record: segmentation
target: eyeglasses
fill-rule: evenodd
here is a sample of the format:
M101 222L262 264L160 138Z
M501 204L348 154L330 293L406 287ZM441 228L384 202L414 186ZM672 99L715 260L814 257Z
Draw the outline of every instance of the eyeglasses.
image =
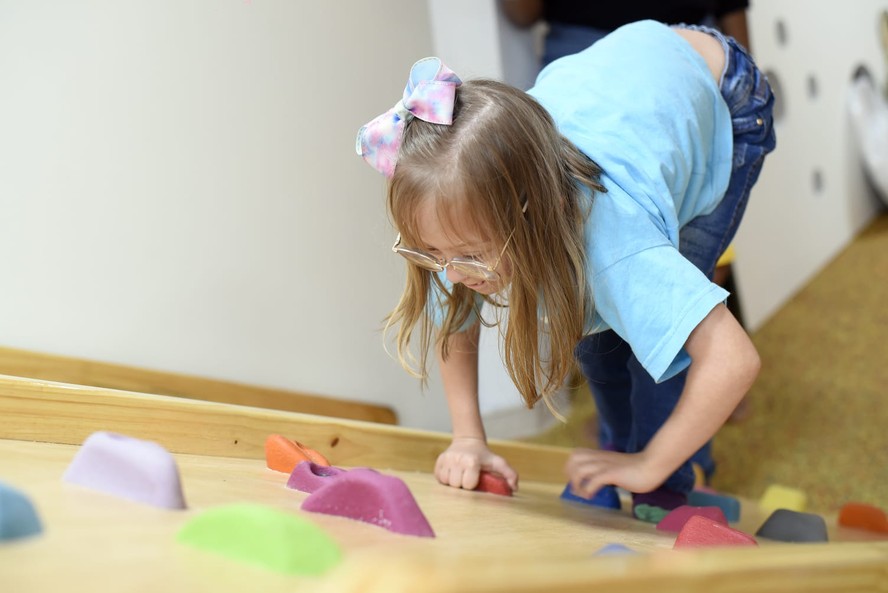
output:
M492 266L473 257L455 257L448 260L440 259L424 251L415 248L401 247L401 234L399 233L391 250L400 255L412 263L426 270L440 273L449 267L462 275L473 279L487 281L496 281L500 278L496 270L514 234L516 229L513 229ZM526 212L529 203L525 202L521 212Z

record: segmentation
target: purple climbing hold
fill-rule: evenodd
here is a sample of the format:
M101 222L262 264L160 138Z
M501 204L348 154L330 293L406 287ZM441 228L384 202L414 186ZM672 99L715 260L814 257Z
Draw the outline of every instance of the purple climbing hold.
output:
M406 484L399 478L383 474L367 468L357 468L343 473L316 490L305 499L301 506L302 510L340 516L374 524L394 532L422 537L435 537L434 532Z
M159 444L118 434L100 431L92 434L84 442L64 474L62 480L112 495L162 508L177 509L186 508L176 463L172 455Z
M322 466L310 461L299 462L290 475L287 482L287 487L293 489L308 493L312 493L324 486L337 477L347 472L347 470L332 466Z

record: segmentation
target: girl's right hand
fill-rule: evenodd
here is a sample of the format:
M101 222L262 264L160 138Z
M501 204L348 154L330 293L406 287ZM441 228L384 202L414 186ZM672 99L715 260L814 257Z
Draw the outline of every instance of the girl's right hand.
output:
M514 491L518 489L518 474L503 458L493 453L483 439L472 437L455 437L449 447L438 457L435 468L435 476L440 483L454 487L472 490L478 485L480 472L484 470L502 475Z

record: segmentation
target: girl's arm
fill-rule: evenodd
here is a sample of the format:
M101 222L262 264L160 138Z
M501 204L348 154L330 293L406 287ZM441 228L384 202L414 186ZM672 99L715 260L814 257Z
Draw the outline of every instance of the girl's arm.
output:
M451 419L453 438L451 445L438 457L435 468L436 479L443 484L472 490L477 486L481 469L502 474L513 489L517 489L518 475L503 458L492 453L488 447L478 401L478 339L481 325L477 323L465 332L452 335L448 359L444 362L438 350L438 361Z
M760 360L754 346L746 333L724 305L720 304L711 311L689 336L685 348L692 359L684 389L674 411L643 451L635 454L626 454L584 449L574 451L566 465L575 492L591 497L601 486L610 484L622 487L632 492L648 492L658 487L717 432L751 386L760 368Z

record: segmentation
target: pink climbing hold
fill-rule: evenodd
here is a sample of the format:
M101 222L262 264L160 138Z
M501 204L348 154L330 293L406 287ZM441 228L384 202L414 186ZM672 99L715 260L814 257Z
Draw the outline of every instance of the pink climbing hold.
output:
M287 482L286 487L308 493L312 493L326 485L332 480L348 471L334 466L323 466L310 461L304 461L297 464L290 475Z
M394 532L422 537L435 537L434 532L406 484L399 478L382 474L368 468L357 468L343 473L316 490L305 499L301 506L302 510L340 516L377 525Z
M719 507L713 506L698 506L682 505L669 512L656 526L658 530L673 532L680 532L688 520L693 516L702 516L713 520L724 525L728 525L728 521L724 513Z
M673 549L683 548L729 546L757 546L758 544L755 538L745 533L706 517L696 515L689 518L676 539Z
M505 496L512 496L513 491L507 480L501 475L496 473L485 471L481 471L479 477L479 482L474 490L484 492Z

